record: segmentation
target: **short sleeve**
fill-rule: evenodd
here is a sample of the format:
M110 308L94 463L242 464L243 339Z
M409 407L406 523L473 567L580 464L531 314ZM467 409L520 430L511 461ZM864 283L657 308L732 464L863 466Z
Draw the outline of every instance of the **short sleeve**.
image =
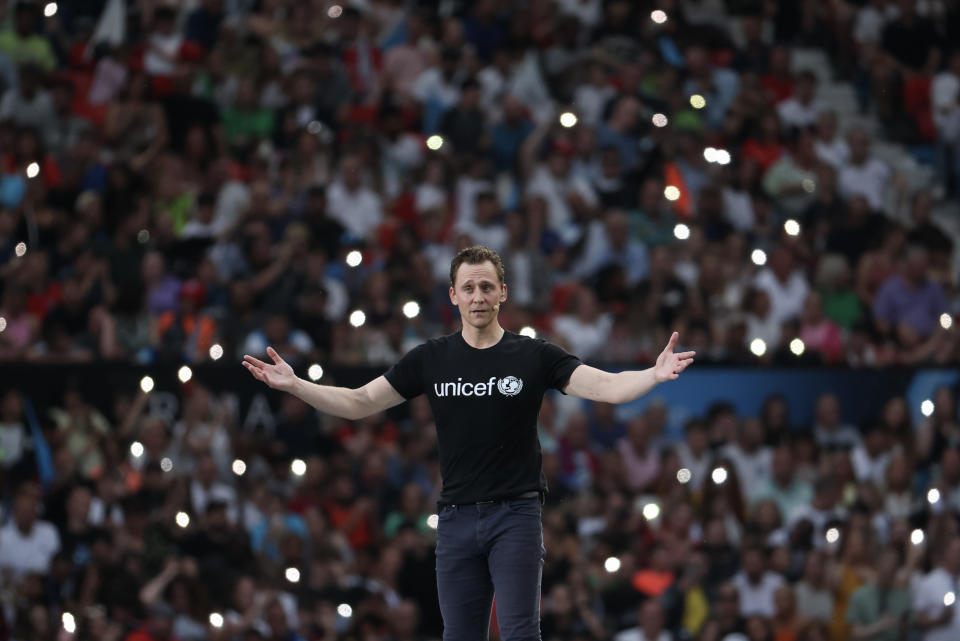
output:
M409 400L423 393L424 388L423 375L424 358L426 345L422 344L409 351L383 375L394 389L406 399Z
M563 349L546 341L542 341L541 363L546 376L546 387L550 389L556 389L562 392L573 372L581 363L579 358L570 354Z

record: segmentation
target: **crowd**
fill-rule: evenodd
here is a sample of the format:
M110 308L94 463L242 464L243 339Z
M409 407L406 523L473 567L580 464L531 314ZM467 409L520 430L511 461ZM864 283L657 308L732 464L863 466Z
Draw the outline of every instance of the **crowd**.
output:
M449 260L457 249L479 243L503 253L509 294L499 316L506 328L546 336L589 362L638 366L651 361L674 329L701 364L916 365L960 362L958 272L953 239L932 213L960 192L960 52L960 3L955 0L780 2L757 0L501 0L404 2L399 0L73 0L61 3L7 2L0 23L0 357L7 364L109 362L161 365L237 360L272 345L302 374L309 363L385 367L424 338L456 330L459 318L447 298ZM407 640L440 638L432 555L439 464L429 406L417 398L405 413L346 423L319 416L293 397L283 398L276 431L268 436L243 432L230 408L198 382L174 422L147 412L150 394L117 395L111 408L96 408L72 385L54 407L32 406L29 390L5 390L0 410L0 641ZM770 397L761 416L740 416L724 403L688 423L679 442L666 438L660 404L625 422L608 406L544 401L540 430L549 482L542 624L546 641L777 640L960 639L960 616L953 616L960 566L960 429L953 389L943 388L922 425L902 396L879 400L875 420L846 426L842 396L818 399L815 425L788 426L783 399ZM835 76L855 88L863 123L840 123L815 69L795 69L800 51L823 51ZM874 150L878 142L898 144L934 164L938 184L915 188Z
M957 362L960 354L954 320L960 309L954 241L930 213L959 190L960 54L947 34L960 23L960 5L950 0L795 3L705 0L660 1L536 0L517 8L501 0L474 2L184 0L181 4L90 0L66 3L8 2L0 44L0 256L2 275L0 359L46 361L200 362L218 353L234 358L272 342L293 362L386 365L423 338L455 330L458 320L446 298L448 258L463 245L484 244L504 254L510 296L500 315L506 328L547 335L588 361L624 364L646 362L674 328L704 363L802 362L867 366ZM791 63L797 49L826 51L836 77L857 89L863 121L841 124L821 92L822 76ZM916 188L874 152L875 132L935 163L940 182Z

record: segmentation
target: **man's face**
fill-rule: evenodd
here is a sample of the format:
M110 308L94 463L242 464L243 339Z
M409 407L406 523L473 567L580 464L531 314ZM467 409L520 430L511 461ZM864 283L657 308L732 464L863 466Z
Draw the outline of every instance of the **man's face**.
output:
M17 498L14 507L13 517L17 525L20 529L25 531L31 528L36 519L36 504L34 498L26 493Z
M479 329L487 328L497 318L500 303L505 302L507 295L507 286L500 281L492 261L485 261L479 264L461 264L457 271L454 286L449 289L450 301L459 308L464 327L469 325Z

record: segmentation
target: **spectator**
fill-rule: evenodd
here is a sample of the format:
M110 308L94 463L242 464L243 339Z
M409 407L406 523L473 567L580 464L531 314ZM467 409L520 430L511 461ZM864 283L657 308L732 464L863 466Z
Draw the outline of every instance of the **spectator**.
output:
M917 587L914 597L914 608L916 612L916 625L923 633L923 641L938 641L953 638L960 629L960 618L954 616L954 604L947 605L944 598L946 594L954 591L960 571L960 540L953 536L947 543L939 555L936 567L925 576Z
M770 618L776 613L774 598L776 592L784 583L783 577L766 569L766 561L763 549L756 547L748 547L743 551L741 563L743 569L734 577L733 581L739 595L739 612L742 617L760 616Z
M48 73L54 70L57 65L57 60L50 42L44 35L38 33L39 21L39 7L29 3L17 3L14 8L13 20L9 27L0 34L0 52L6 55L15 63L19 65L28 64Z
M363 184L362 160L357 156L343 159L341 176L331 185L327 193L328 203L328 215L338 222L359 240L368 238L383 219L382 205L379 196L369 187Z
M900 561L899 554L895 549L885 548L880 554L877 564L877 573L875 581L861 587L851 596L847 612L847 620L852 626L852 634L854 638L875 641L882 641L898 639L904 636L910 612L910 596L907 590L896 582Z
M808 281L802 271L795 267L795 261L789 250L785 248L779 248L770 256L770 266L764 269L757 275L754 283L755 287L764 291L769 297L772 317L776 322L780 323L800 316L806 296L810 289Z
M856 429L852 426L842 423L842 415L839 400L834 394L827 393L822 395L818 398L815 413L814 436L819 447L828 450L850 450L860 442L860 436Z
M640 608L637 616L638 626L618 633L614 638L614 641L670 641L674 638L664 628L664 612L660 604L655 599L647 599Z
M30 66L23 66L19 71L19 81L17 86L7 89L0 99L0 119L9 120L19 127L30 127L40 131L47 132L53 129L57 120L56 109L53 94L42 86L42 73L38 68Z
M792 129L803 130L812 127L817 121L820 114L824 109L825 105L816 98L817 79L812 71L803 71L796 75L796 82L793 96L777 104L778 115L783 126Z
M820 550L812 550L806 556L802 577L795 585L794 590L796 597L798 615L807 620L818 621L826 624L831 620L834 610L833 597L827 583L826 554Z
M855 196L863 196L873 212L884 212L887 192L894 176L889 167L881 160L870 155L871 140L867 131L857 128L848 133L848 143L850 150L850 161L839 170L838 183L840 194L845 198L849 199Z
M960 186L960 121L960 51L955 51L950 55L948 67L934 77L931 87L931 107L937 134L937 168L942 182L947 186L951 193L956 193Z
M882 283L873 303L873 309L878 329L886 335L895 336L903 345L914 345L920 339L928 338L934 331L939 322L940 316L946 309L946 302L940 286L929 279L927 272L928 258L927 251L920 247L914 246L907 249L902 259L900 272L892 275Z
M0 531L0 570L14 581L18 581L27 574L33 572L45 573L49 571L52 558L60 549L60 537L55 527L50 523L37 518L38 503L35 488L26 484L18 490L13 501L11 519Z
M792 455L788 447L782 446L774 450L772 461L772 477L765 480L752 497L754 502L769 498L775 502L781 515L791 515L797 507L809 503L812 498L812 491L809 485L796 477Z

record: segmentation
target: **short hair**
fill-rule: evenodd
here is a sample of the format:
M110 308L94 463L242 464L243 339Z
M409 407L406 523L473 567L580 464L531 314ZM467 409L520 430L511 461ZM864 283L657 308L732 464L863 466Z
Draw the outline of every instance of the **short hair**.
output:
M455 287L455 278L459 267L463 264L478 265L488 261L492 263L494 267L501 285L505 283L505 274L502 260L498 253L484 246L472 246L459 251L451 261L450 270L450 285Z

